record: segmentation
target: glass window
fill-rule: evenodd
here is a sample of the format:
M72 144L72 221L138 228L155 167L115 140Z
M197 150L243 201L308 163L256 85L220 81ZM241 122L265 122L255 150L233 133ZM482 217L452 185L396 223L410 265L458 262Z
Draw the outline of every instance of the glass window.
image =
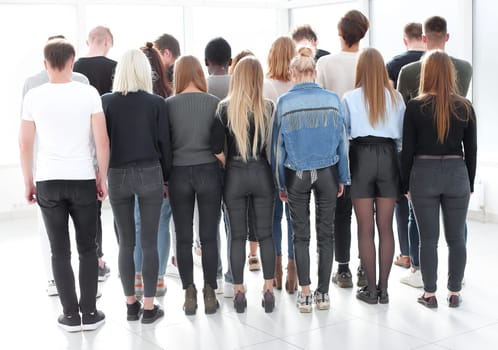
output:
M251 50L258 58L264 67L266 66L266 60L271 44L277 35L277 28L276 19L277 13L275 9L257 8L232 8L210 7L196 7L192 9L192 17L193 31L190 35L188 44L189 46L188 52L204 62L204 49L209 40L221 36L228 41L232 49L232 56L245 49Z
M14 164L19 162L18 141L18 134L20 118L22 87L26 78L37 73L44 68L43 61L43 48L49 36L62 34L72 43L76 43L76 7L71 5L0 5L0 32L5 34L2 38L2 54L0 58L0 75L4 84L0 84L0 96L2 96L2 103L0 107L0 113L3 117L0 132L0 164ZM22 19L22 25L18 25L14 28L12 19ZM48 20L56 16L57 20Z
M318 37L318 48L334 53L341 51L339 36L338 38L337 24L344 14L350 10L355 9L360 9L356 1L352 1L348 2L344 2L328 5L297 8L290 10L290 23L291 29L299 25L308 24L312 26ZM360 45L364 45L365 39L360 42Z
M446 51L453 56L471 61L471 46L468 50L463 43L467 37L466 30L468 30L464 24L465 10L460 6L455 6L455 1L451 0L438 1L428 0L420 0L415 2L405 1L397 1L371 0L371 10L370 17L372 25L371 28L371 45L381 51L387 61L394 56L406 50L403 44L403 29L404 25L410 22L418 22L422 23L428 18L435 15L440 15L446 19L450 38L446 46Z
M143 47L148 40L152 42L164 33L172 34L180 43L180 47L183 48L183 7L138 5L86 5L86 31L82 34L85 39L90 30L99 25L103 25L109 27L114 36L114 45L109 53L109 57L113 59L118 60L123 53L129 49ZM82 40L82 47L80 47L80 55L85 55L87 49L85 45L85 40Z
M496 38L498 35L498 28L495 23L497 6L496 1L490 0L479 0L474 3L475 9L475 13L474 18L479 19L474 22L474 63L473 68L474 104L477 116L478 134L478 154L480 159L496 162L498 150L498 143L496 140L496 135L498 128L498 118L496 118L496 92L497 88L496 59L498 52L498 42Z

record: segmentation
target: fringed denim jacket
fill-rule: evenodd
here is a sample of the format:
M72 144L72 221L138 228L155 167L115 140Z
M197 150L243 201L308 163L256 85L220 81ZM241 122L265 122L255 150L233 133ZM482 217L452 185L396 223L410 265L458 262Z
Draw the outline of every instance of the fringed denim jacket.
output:
M282 192L286 191L284 167L296 171L314 170L329 167L337 164L339 178L339 182L343 184L350 184L348 153L348 142L345 130L345 117L343 106L337 94L321 88L317 83L306 82L295 85L291 90L278 99L273 122L271 161L272 168L277 187Z

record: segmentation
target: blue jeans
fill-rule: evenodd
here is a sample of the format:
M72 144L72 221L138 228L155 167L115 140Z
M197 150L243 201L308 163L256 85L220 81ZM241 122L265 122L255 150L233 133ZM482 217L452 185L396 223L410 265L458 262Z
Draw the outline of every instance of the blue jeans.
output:
M277 191L275 201L273 221L273 237L277 256L282 256L282 228L281 223L283 216L284 205L285 207L285 213L287 221L287 236L288 248L287 252L288 256L288 259L294 259L294 248L292 236L292 227L291 225L289 207L287 203L284 204L280 199Z
M413 210L413 206L411 202L407 200L403 194L396 203L395 210L399 243L401 255L410 256L411 266L416 269L419 269L419 234Z
M154 297L156 292L158 273L158 250L157 246L158 230L161 207L163 200L163 179L161 167L158 162L143 162L131 164L123 168L110 168L108 176L109 192L110 201L119 237L119 250L118 263L121 280L125 296L135 295L134 283L135 275L135 267L134 254L136 238L134 214L135 208L135 197L137 197L140 210L141 233L140 237L143 256L143 267L142 271L144 286L144 297Z
M159 264L158 276L164 276L165 274L169 257L170 245L170 235L169 226L171 215L171 209L169 199L163 199L159 221L157 246L158 250ZM135 197L135 210L134 210L136 234L136 243L134 252L135 272L141 274L142 270L142 249L140 241L141 241L141 226L140 211L137 197Z
M41 211L50 243L52 267L55 281L63 309L64 315L75 315L80 311L84 313L90 313L96 311L96 300L98 269L96 246L97 204L95 180L52 180L37 182L36 187L37 191L36 195ZM76 295L74 274L71 264L71 250L68 223L69 216L71 216L75 229L76 241L79 258L79 275L80 297L79 303Z
M408 218L408 229L409 249L411 264L412 268L419 269L420 264L419 259L419 232L413 208L412 202L408 202L409 211Z

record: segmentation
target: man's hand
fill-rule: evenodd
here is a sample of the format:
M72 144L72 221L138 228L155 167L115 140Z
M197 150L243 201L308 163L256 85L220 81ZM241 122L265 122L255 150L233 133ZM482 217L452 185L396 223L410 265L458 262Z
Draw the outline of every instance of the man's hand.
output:
M36 188L34 184L32 183L25 185L25 198L29 204L33 204L37 202L36 197Z

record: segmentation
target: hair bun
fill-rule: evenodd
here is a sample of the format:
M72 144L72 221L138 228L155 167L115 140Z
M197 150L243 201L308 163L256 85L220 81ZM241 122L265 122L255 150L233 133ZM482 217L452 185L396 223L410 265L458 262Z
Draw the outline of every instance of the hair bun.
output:
M148 42L147 41L146 46L148 49L152 49L153 47L153 43L152 42Z
M303 46L299 48L298 51L297 50L299 56L306 57L314 57L314 53L313 49L307 46Z

